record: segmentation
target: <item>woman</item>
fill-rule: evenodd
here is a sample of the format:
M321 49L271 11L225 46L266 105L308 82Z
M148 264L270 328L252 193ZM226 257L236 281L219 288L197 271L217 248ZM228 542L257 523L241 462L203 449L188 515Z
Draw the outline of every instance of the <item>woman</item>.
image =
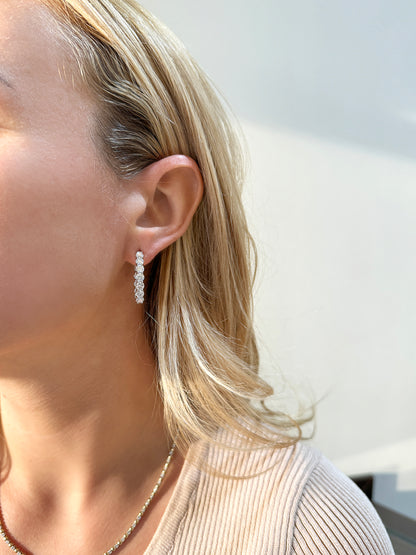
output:
M227 116L211 85L174 36L132 0L2 0L0 7L0 333L2 442L1 527L0 553L89 554L100 553L151 554L392 553L390 542L374 510L352 483L319 454L298 443L300 423L262 408L272 389L258 377L258 360L251 313L250 239L240 201L242 158Z

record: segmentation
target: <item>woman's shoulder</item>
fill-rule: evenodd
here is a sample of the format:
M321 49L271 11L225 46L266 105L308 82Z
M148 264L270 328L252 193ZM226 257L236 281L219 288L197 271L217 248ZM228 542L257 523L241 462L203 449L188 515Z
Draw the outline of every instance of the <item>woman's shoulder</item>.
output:
M269 536L269 543L273 537L279 546L279 553L342 553L386 555L394 552L385 529L373 505L355 483L339 470L318 450L301 441L291 446L277 449L264 448L251 451L229 451L210 446L206 453L206 459L214 468L237 478L231 478L232 484L225 485L226 478L215 479L215 472L208 487L219 500L222 496L222 489L226 487L227 497L226 510L229 515L235 512L252 531L253 535ZM224 498L216 508L220 512L224 504ZM246 510L246 502L251 510Z
M238 449L223 448L217 443L201 443L195 448L192 459L187 459L162 523L147 555L154 553L176 555L195 553L202 555L214 554L267 555L326 553L374 555L389 555L394 553L385 529L371 503L356 485L317 450L306 444L299 442L291 446L282 448ZM219 440L230 445L229 438L222 436Z
M292 553L321 553L330 552L360 554L374 554L381 555L394 553L391 543L384 526L374 507L364 493L359 489L355 483L337 468L321 453L310 447L299 444L297 451L299 457L304 459L312 451L315 455L314 464L310 467L307 478L302 485L302 491L296 506L296 515L293 530Z

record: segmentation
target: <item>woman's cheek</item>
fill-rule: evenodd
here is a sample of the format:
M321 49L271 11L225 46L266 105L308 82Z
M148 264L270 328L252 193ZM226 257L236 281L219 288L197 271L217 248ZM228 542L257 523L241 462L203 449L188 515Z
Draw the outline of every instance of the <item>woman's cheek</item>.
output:
M100 185L86 166L85 159L76 157L76 152L69 160L64 150L54 150L40 147L38 142L16 137L7 139L3 135L0 139L0 303L1 307L0 324L0 345L11 336L21 335L63 325L97 300L97 296L105 286L100 280L98 255L103 246L101 242L105 215L108 210L100 193Z

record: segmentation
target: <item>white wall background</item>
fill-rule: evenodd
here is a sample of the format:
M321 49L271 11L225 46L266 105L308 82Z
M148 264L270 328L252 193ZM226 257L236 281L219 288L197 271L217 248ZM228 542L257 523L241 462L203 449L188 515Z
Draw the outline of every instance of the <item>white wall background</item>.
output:
M243 122L251 150L252 170L246 194L247 208L260 253L260 272L257 294L257 318L264 372L270 379L278 366L288 377L311 386L317 398L324 397L318 407L317 432L314 443L348 472L401 469L416 476L415 463L410 469L408 460L416 461L416 337L415 264L416 222L416 36L414 32L416 4L409 0L353 0L348 2L315 0L260 0L256 3L240 0L175 0L146 0L142 3L169 25L179 36L223 92Z

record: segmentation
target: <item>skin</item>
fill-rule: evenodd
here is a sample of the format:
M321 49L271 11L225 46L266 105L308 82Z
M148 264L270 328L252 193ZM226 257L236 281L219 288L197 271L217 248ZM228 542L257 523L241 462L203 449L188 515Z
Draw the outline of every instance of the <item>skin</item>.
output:
M144 251L146 266L160 252L184 233L202 197L202 179L194 161L184 156L171 156L149 166L138 177L122 182L103 162L92 139L91 130L97 108L90 94L77 83L75 68L63 47L56 39L56 24L47 10L35 0L2 0L0 6L0 387L3 436L3 477L0 488L3 513L10 532L33 554L103 553L125 532L153 488L172 442L165 432L162 406L155 383L156 365L142 326L144 307L136 305L132 291L136 250ZM158 524L175 485L183 460L176 454L161 489L135 535L121 552L135 555L143 553ZM11 551L0 541L0 555Z

